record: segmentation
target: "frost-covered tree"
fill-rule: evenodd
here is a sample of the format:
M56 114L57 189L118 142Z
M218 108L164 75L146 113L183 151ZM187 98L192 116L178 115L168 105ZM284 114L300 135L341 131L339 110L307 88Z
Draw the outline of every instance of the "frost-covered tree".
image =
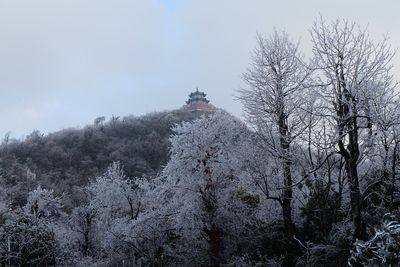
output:
M369 106L371 99L371 90L377 90L376 94L381 94L386 87L390 85L392 77L390 73L393 53L387 43L386 39L380 42L373 42L366 31L356 24L345 20L336 20L331 23L327 23L321 19L315 22L311 32L313 42L314 62L314 67L317 71L318 90L321 101L319 109L319 113L330 121L331 129L331 144L343 158L350 191L350 199L355 238L366 239L365 223L362 219L362 198L360 188L359 164L369 149L362 143L371 137L373 120Z
M308 76L308 72L299 50L299 45L293 42L285 32L281 33L275 31L271 36L267 37L258 36L258 44L252 55L252 62L243 76L247 88L241 89L239 99L242 103L249 122L254 126L257 132L266 145L266 158L271 158L279 161L279 171L275 175L275 181L282 177L281 190L280 194L271 198L278 200L282 208L282 215L287 235L291 236L294 232L294 226L292 213L293 185L295 180L292 167L294 159L293 142L298 135L303 131L304 125L302 125L304 114L302 107L305 103L303 96L304 92L304 84Z
M88 198L89 202L88 207L96 213L93 223L96 227L97 236L97 240L104 252L108 254L111 258L116 256L121 250L130 250L126 248L130 246L132 251L135 251L135 247L131 246L129 239L137 235L136 231L137 221L141 211L143 211L143 200L144 190L147 189L147 180L144 178L137 178L133 179L126 176L120 163L116 161L110 165L105 173L97 177L91 184L87 186Z
M63 205L61 200L59 197L55 197L52 190L42 189L40 185L36 190L30 192L28 196L27 202L23 209L26 214L31 214L39 218L47 218L61 215Z
M53 231L46 222L32 215L21 212L15 212L13 213L9 213L4 224L0 225L0 262L5 266L46 266L55 264L55 256L57 243L55 239Z
M119 162L115 162L110 165L105 173L94 180L87 188L89 193L90 205L93 209L97 210L103 221L126 216L133 220L137 219L141 206L141 195L140 180L139 178L131 179L126 176L120 163Z
M89 257L93 257L97 256L101 253L98 242L98 230L96 226L96 220L97 211L93 209L87 205L83 205L78 207L73 210L71 215L69 216L67 224L70 230L71 234L73 233L74 240L70 240L74 243L70 248L76 251L74 256L78 258Z
M179 239L178 253L182 253L183 260L188 264L187 260L192 257L199 264L206 264L210 266L220 266L222 251L225 244L223 238L226 224L235 223L236 219L232 212L232 206L235 201L235 196L238 192L242 167L240 157L244 144L244 137L248 136L248 130L242 122L222 110L204 117L191 123L184 123L175 127L171 140L171 158L164 170L162 175L164 191L163 196L165 202L164 213L169 213ZM257 202L255 197L255 206Z
M177 262L176 260L180 256L173 253L176 237L173 226L171 222L169 214L165 214L163 210L165 203L153 201L159 197L151 192L147 192L147 197L143 200L144 206L150 208L144 212L140 213L137 219L133 220L122 218L114 220L114 224L110 230L114 238L109 240L109 244L110 250L108 255L111 261L119 265L125 261L133 262L139 266L167 266ZM154 203L154 205L149 204Z

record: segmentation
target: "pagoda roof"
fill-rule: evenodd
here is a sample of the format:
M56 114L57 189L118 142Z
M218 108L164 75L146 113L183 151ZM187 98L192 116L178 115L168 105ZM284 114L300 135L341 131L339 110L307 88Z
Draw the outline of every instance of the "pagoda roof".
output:
M206 97L206 94L205 93L198 90L198 88L196 88L196 91L189 94L190 99L191 98L195 96L201 96Z
M183 108L183 109L188 110L215 110L216 108L215 106L211 105L209 100L206 98L206 94L205 93L200 91L196 87L196 91L189 94L189 98L186 102L186 104Z

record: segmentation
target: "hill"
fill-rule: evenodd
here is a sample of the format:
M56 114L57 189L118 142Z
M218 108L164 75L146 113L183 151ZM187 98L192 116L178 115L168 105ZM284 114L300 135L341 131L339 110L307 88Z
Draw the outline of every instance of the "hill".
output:
M27 193L39 185L44 185L48 188L52 189L58 194L69 192L76 186L85 185L90 179L103 172L112 161L120 161L129 177L148 175L155 175L168 160L169 138L172 126L183 121L190 121L202 115L205 111L190 111L176 110L174 111L153 113L138 117L134 116L128 116L121 119L114 117L107 121L102 118L96 119L94 123L81 129L70 128L46 135L42 135L38 130L33 132L24 140L5 140L0 147L0 183L18 204L25 201Z

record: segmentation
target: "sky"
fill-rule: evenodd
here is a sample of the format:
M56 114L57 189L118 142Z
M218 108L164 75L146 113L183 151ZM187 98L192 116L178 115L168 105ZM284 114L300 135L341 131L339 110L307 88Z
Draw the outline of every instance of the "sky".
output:
M0 138L10 131L13 138L23 138L35 129L45 133L71 127L82 127L100 116L113 116L140 115L150 112L180 108L187 99L187 95L197 87L206 93L213 104L238 116L242 115L241 106L234 98L235 91L244 85L240 77L249 64L251 51L255 46L256 33L268 35L275 29L287 31L295 40L299 39L305 54L309 55L311 50L309 30L314 20L320 16L330 20L338 17L348 19L368 27L372 37L378 40L385 35L389 36L393 48L400 47L399 9L400 1L396 0L279 0L61 0L0 0ZM394 60L396 76L400 79L400 57L398 53Z

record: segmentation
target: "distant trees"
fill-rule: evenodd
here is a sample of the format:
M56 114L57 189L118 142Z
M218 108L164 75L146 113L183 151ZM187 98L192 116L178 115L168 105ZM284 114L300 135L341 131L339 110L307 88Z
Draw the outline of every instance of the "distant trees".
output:
M9 201L6 195L5 189L0 186L0 223L1 223L3 219L3 215L8 211L9 207Z
M89 183L89 178L101 175L112 162L121 162L128 177L134 177L144 175L156 175L168 161L169 137L173 125L182 121L190 121L200 116L203 112L185 112L178 110L174 111L154 113L139 117L131 116L112 121L104 121L102 117L97 120L97 124L87 126L82 129L68 129L45 135L36 130L23 141L11 140L8 135L0 146L0 171L1 183L11 197L12 206L24 205L29 192L41 185L58 195L62 193L74 193L73 186L83 186Z

